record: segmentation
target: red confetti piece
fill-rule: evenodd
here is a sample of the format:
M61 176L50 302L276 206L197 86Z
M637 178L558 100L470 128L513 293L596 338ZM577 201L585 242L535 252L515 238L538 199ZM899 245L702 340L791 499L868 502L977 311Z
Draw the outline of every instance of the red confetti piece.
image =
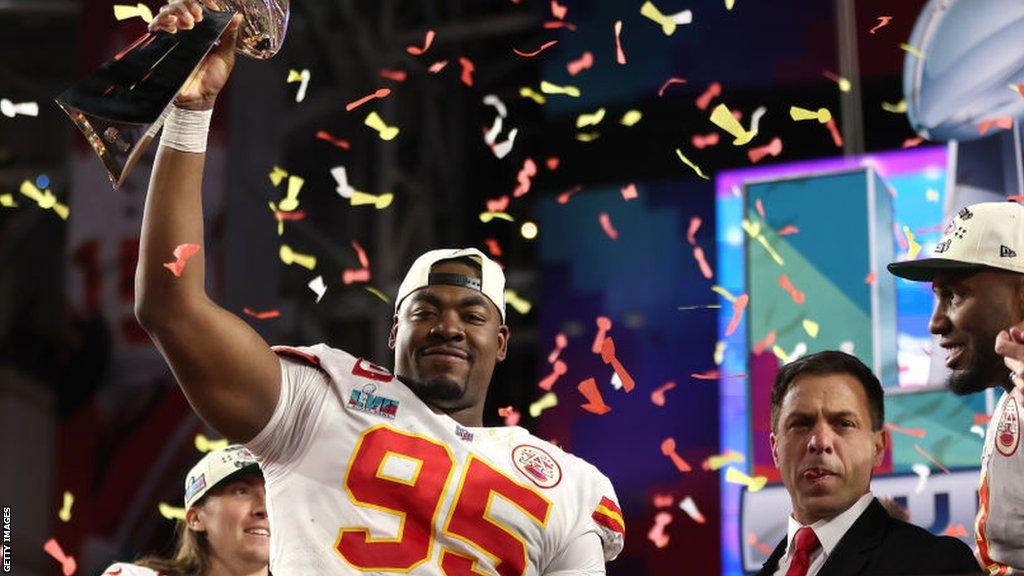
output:
M907 148L914 147L920 145L924 141L924 137L916 137L914 138L910 138L903 141L901 148Z
M622 21L620 20L615 22L614 26L616 49L616 60L621 65L625 65L627 62L626 57L622 48L620 36L622 27Z
M291 211L284 211L278 210L274 212L276 221L299 221L304 219L306 215L305 211L301 210Z
M182 274L188 259L190 258L200 250L200 246L196 244L185 243L178 246L174 249L173 254L176 259L175 262L164 263L163 266L172 272L175 277L180 277Z
M942 534L946 536L959 537L967 537L968 533L965 527L962 523L958 523L954 526L951 522L946 528Z
M488 238L484 240L490 254L495 257L501 257L503 253L499 243L498 243L497 239L492 238Z
M703 149L710 146L714 146L718 144L720 140L720 135L716 132L712 132L706 135L692 135L691 142L694 147L698 149Z
M342 278L343 284L348 285L358 282L365 283L370 281L371 277L371 271L367 268L363 268L359 269L347 269L343 271Z
M553 364L553 371L544 378L538 383L538 387L549 392L556 382L558 378L567 372L567 366L562 360L556 360Z
M866 276L864 282L867 284L872 284L876 282L877 278L877 274L874 272L869 272Z
M875 34L876 30L888 25L892 18L891 16L881 16L877 18L879 23L869 30L869 34Z
M805 301L805 294L802 292L796 289L786 274L782 274L779 278L779 284L791 297L796 304L803 304Z
M647 538L654 544L656 548L664 548L669 544L670 536L664 533L666 526L672 522L672 514L665 512L660 512L655 515L653 527L648 531Z
M487 212L504 212L508 207L510 200L509 195L504 195L496 199L488 199L486 202Z
M1009 115L995 119L990 119L982 121L979 125L979 134L984 134L993 126L1003 129L1008 129L1012 128L1013 120Z
M720 83L716 82L712 82L706 90L696 99L695 103L698 109L703 110L707 109L713 99L721 95L722 88Z
M553 16L559 20L564 20L567 13L567 6L558 4L557 0L551 0L551 11Z
M741 316L749 301L749 297L747 294L739 295L733 303L733 316L726 330L725 336L731 336L738 326Z
M593 54L589 51L585 51L580 58L572 61L567 64L567 71L571 76L575 76L582 71L590 68L593 66L594 62Z
M350 111L373 99L380 99L388 96L391 92L391 90L387 88L382 88L377 90L373 93L364 97L349 103L346 106L346 111Z
M555 348L549 353L548 358L549 364L553 364L557 361L561 351L566 348L568 343L567 336L563 333L559 332L555 338Z
M592 345L591 351L596 354L600 354L603 348L603 344L607 331L610 330L613 324L610 318L603 316L599 316L594 320L598 329L595 339Z
M618 232L613 226L610 219L609 214L602 212L599 216L599 221L601 226L606 234L610 239L615 240L618 238Z
M782 151L782 142L780 138L776 137L769 144L755 148L748 149L748 157L752 163L756 164L757 163L767 156L777 157Z
M369 261L365 251L360 244L356 240L352 240L351 243L352 246L357 255L358 260L363 268L369 268Z
M663 455L668 456L676 467L681 472L689 472L693 469L684 459L680 457L676 451L676 441L670 437L662 441L661 448Z
M687 235L687 239L690 244L696 246L695 237L696 233L702 225L702 219L698 216L693 216L691 218Z
M514 198L518 198L528 193L531 187L531 178L537 174L537 168L536 164L532 158L527 157L524 161L523 168L518 172L517 177L518 184L513 193Z
M919 438L924 438L926 435L926 431L922 428L916 428L912 429L908 428L904 428L888 422L884 424L884 428L887 430Z
M62 572L64 576L70 576L76 572L77 568L77 564L75 558L66 554L62 549L58 542L54 538L50 538L44 543L43 547L44 551L59 562L62 567Z
M379 73L381 77L394 81L399 82L404 82L407 78L407 72L403 70L399 70L381 69Z
M762 219L766 219L766 216L762 201L760 198L755 200L755 208L759 215Z
M620 188L621 195L625 201L636 199L638 196L638 192L635 183L630 183L625 186Z
M776 338L776 332L772 329L765 337L765 338L754 344L753 351L755 355L759 355L766 349L774 345Z
M841 148L843 145L843 140L836 123L834 118L832 118L827 122L826 126L828 129L834 143L837 148Z
M432 64L428 67L428 71L435 74L441 71L447 66L448 62L447 60L442 60L436 62Z
M475 71L475 67L472 61L465 57L459 57L459 62L462 67L461 80L466 86L473 87L473 72Z
M572 23L560 21L549 21L544 23L543 27L546 29L553 29L566 28L572 31L576 31L576 26Z
M555 40L551 40L541 45L537 50L530 52L526 52L513 48L513 52L517 55L528 58L535 57L548 48L554 45L559 41Z
M669 381L658 388L651 393L651 402L657 406L665 406L665 392L666 392L676 387L676 383L673 381Z
M1017 91L1023 96L1024 96L1024 83L1020 84L1019 83L1016 87Z
M991 420L991 416L987 414L981 413L975 413L973 416L973 423L977 425L985 425L989 424Z
M917 452L934 464L946 474L950 474L950 470L942 464L932 456L919 445L915 443L914 447Z
M702 380L716 380L719 378L720 374L719 370L709 370L702 373L691 373L691 377L695 379Z
M516 426L520 420L521 414L511 406L498 408L498 415L503 418L506 426Z
M276 318L280 316L280 311L276 309L273 309L265 311L256 311L246 307L242 311L247 315L261 320L273 318Z
M588 378L578 384L577 388L587 401L587 403L581 405L581 408L596 415L602 415L609 412L613 409L606 404L597 386L596 381L592 378Z
M675 499L673 495L669 494L654 494L652 499L652 503L655 508L666 508L671 507L675 503Z
M326 141L344 150L349 150L351 147L349 142L345 140L336 138L326 131L321 130L316 132L316 138Z
M670 85L675 84L679 84L686 83L688 80L678 77L669 77L661 86L658 91L658 96L662 97L665 91Z
M794 234L799 233L799 228L793 225L788 225L778 230L777 234L780 236L786 236Z
M749 545L753 546L765 555L769 555L773 552L772 548L761 542L760 541L757 536L754 532L749 532L747 536L747 541Z
M636 385L632 377L617 358L613 338L609 336L605 338L602 344L600 354L604 363L611 365L621 381L623 389L627 392L631 392Z
M567 204L572 194L573 194L582 190L582 185L577 185L572 188L561 193L557 198L557 202L560 204Z
M546 159L545 164L549 171L553 171L557 169L560 163L560 159L553 156Z
M707 279L713 279L713 271L707 261L703 249L699 246L693 246L693 254L696 261L697 262L703 276Z
M421 48L417 46L407 46L406 51L410 54L417 56L424 54L430 47L435 37L435 31L431 29L426 32L424 46Z

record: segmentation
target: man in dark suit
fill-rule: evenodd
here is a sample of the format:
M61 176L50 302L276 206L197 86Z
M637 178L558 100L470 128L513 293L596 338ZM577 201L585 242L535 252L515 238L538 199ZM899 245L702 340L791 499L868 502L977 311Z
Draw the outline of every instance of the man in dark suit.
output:
M881 463L885 450L883 390L876 376L856 357L837 351L825 351L802 358L781 368L773 385L771 408L771 445L775 464L791 497L792 507L787 538L781 541L758 574L762 576L878 576L980 573L980 569L969 547L955 538L936 536L923 529L891 517L869 491L872 469Z

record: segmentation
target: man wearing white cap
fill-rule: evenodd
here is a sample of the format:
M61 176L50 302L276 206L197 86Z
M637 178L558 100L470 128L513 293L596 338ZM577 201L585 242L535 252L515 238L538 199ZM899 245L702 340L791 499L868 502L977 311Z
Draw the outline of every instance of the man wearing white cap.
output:
M604 574L604 563L620 553L625 526L610 482L596 468L517 427L483 428L484 401L495 364L505 358L510 329L505 325L504 276L497 264L475 249L429 251L414 262L398 291L389 342L395 353L395 373L322 344L308 348L270 348L246 323L209 300L205 294L203 252L193 255L179 278L167 273L161 261L181 243L203 244L201 185L207 116L232 67L234 38L229 37L207 56L194 80L180 95L164 129L147 196L136 282L136 314L166 358L194 409L222 434L244 442L257 455L266 478L271 525L271 569L277 576L330 574L399 573L450 575ZM161 10L150 29L190 28L201 15L196 1L179 0Z
M1003 390L988 427L983 449L979 510L975 525L976 555L983 568L991 574L1024 573L1024 450L1021 446L1021 410L1024 398L1008 372L1000 352L1024 361L1024 347L1014 343L1007 329L1016 325L1017 342L1023 341L1020 330L1024 315L1024 205L1008 202L973 204L961 209L947 226L931 257L889 264L888 269L895 275L912 280L932 282L936 305L928 329L939 338L939 344L946 352L946 366L952 370L947 383L954 393L964 395L995 387Z
M243 446L234 445L208 453L186 475L184 500L185 518L177 523L175 551L170 558L150 556L131 563L114 563L102 573L107 576L268 576L269 540L270 533L265 503L264 480L254 456Z

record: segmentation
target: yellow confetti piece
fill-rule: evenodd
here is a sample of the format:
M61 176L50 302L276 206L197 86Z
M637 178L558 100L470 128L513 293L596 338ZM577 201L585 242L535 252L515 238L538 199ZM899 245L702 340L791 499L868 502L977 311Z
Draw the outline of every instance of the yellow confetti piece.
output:
M816 119L820 124L825 124L833 117L828 109L823 107L815 111L810 110L795 106L791 106L790 111L791 118L795 121L814 120Z
M578 129L589 126L595 126L599 124L603 121L606 111L603 107L592 113L588 114L584 113L579 115L576 121L576 128Z
M560 86L547 81L541 81L541 92L548 94L564 94L571 97L579 97L581 94L579 88L570 85Z
M537 418L545 410L552 407L557 406L558 402L557 395L553 392L548 392L536 401L530 404L529 408L529 412L532 417Z
M364 121L365 125L377 131L380 138L385 141L389 141L395 138L399 132L399 128L392 126L388 126L378 114L374 111L369 113Z
M594 141L600 137L600 132L585 132L583 133L578 133L575 138L579 141L584 142L590 142Z
M297 264L310 270L313 270L316 266L316 256L294 252L288 245L281 245L279 252L279 256L283 263L287 265Z
M367 285L363 288L386 303L390 303L390 299L380 290L372 286Z
M57 201L56 196L48 189L44 191L39 190L31 181L26 180L21 183L20 193L33 200L43 209L52 209L62 220L67 220L69 213L69 208L65 205Z
M71 511L74 500L73 494L69 491L64 491L63 496L63 505L58 514L59 519L63 522L69 522L72 516Z
M713 359L716 366L720 366L724 360L724 355L727 345L725 341L718 341L716 344L713 356Z
M778 345L773 345L772 350L773 354L784 364L789 363L789 356L784 349L783 349Z
M812 320L804 318L802 322L803 327L806 333L812 338L816 338L819 332L819 324Z
M881 106L884 111L891 113L905 113L907 110L907 103L905 99L903 99L896 103L882 102Z
M711 456L704 461L702 468L709 470L718 470L730 463L743 463L745 459L744 455L734 450L728 450L722 454Z
M275 187L279 185L282 180L288 176L288 172L282 168L278 166L274 166L269 174L269 178Z
M736 302L736 297L723 287L718 285L713 285L711 288L712 291L720 295L726 299L730 302Z
M661 26L663 32L666 36L670 36L676 31L677 23L670 17L665 15L649 0L642 5L640 13Z
M902 228L908 242L908 259L912 260L916 258L921 248L921 244L917 243L915 234L910 230L908 226L904 225Z
M738 146L748 143L757 133L754 131L746 131L725 104L720 104L714 108L710 118L714 124L727 132L734 137L733 145Z
M710 179L698 166L691 161L677 148L675 151L680 160L685 164L694 170L695 173L700 177L706 180Z
M158 506L159 513L165 518L169 520L185 520L185 509L172 506L164 502L160 502Z
M492 219L496 218L512 222L516 221L512 216L506 213L502 212L482 212L479 217L482 223L489 223Z
M926 191L926 200L930 202L939 202L939 193L936 189L932 188L928 188Z
M851 91L852 87L850 80L841 76L836 79L840 91L845 93Z
M298 208L299 203L298 196L304 183L304 179L293 175L288 178L288 186L286 196L278 205L278 210L286 212L293 211Z
M632 127L642 119L642 114L639 110L631 109L625 113L619 122L623 125L628 127Z
M903 50L919 59L924 59L924 55L920 51L919 49L906 43L901 43L899 47Z
M357 190L353 190L350 200L350 205L354 206L367 205L372 205L379 210L387 207L393 202L393 193L387 193L380 195L374 195L363 192Z
M115 19L119 21L131 18L138 16L148 24L153 20L153 15L150 9L146 4L139 3L135 6L127 5L114 5L113 9Z
M18 205L15 201L13 195L14 194L6 193L4 194L0 194L0 206L7 207L17 207Z
M760 223L752 221L744 218L741 222L741 226L743 229L750 237L755 238L760 235Z
M195 448L200 452L206 453L226 448L229 444L227 439L212 440L207 438L204 434L198 433L195 437L194 442Z
M780 266L784 266L784 262L781 256L774 249L768 242L762 233L756 239L760 245L764 248L772 259Z
M310 78L310 71L304 68L301 72L293 69L289 71L286 83L300 82L300 86L296 95L296 102L302 102L304 99Z
M539 105L542 105L546 103L546 98L541 94L535 91L529 87L522 87L519 92L520 96L525 98L529 98Z
M728 467L726 474L726 481L730 483L742 485L746 486L750 492L759 492L766 484L768 479L764 476L760 476L752 477L740 471L734 467Z
M528 314L532 308L532 304L528 301L517 294L514 290L506 289L504 292L506 303L522 315Z
M725 0L725 5L726 9L731 11L733 8L735 4L735 0Z

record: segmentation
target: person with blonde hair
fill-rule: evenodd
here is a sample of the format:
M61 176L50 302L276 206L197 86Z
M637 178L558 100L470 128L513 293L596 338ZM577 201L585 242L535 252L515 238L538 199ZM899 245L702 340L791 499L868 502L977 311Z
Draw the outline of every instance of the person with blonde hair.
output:
M184 520L177 521L175 551L170 557L148 556L131 563L116 562L103 572L103 576L269 576L269 549L270 531L265 502L264 478L253 455L243 446L234 445L208 453L186 475L184 504L186 511Z

